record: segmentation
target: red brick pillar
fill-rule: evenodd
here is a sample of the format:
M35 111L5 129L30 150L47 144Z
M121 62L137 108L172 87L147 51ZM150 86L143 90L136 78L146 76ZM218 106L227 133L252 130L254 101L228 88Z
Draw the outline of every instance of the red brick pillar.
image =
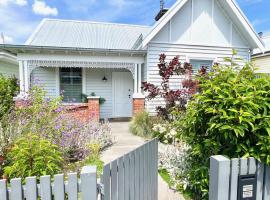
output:
M18 108L26 107L28 105L28 101L26 97L16 96L18 97L14 97L13 100L15 103L15 107Z
M145 97L142 95L134 95L133 98L133 115L134 115L144 110L145 108Z
M100 119L100 102L99 104L100 97L96 96L92 96L88 97L88 106L90 119L95 119L93 120L99 121Z

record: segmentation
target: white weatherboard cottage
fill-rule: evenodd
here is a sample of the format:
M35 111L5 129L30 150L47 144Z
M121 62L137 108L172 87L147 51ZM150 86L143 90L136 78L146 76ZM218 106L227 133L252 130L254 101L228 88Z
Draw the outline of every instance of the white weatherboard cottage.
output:
M166 12L161 10L158 21L152 27L123 24L101 23L81 21L44 19L24 45L7 45L3 48L18 55L21 93L28 91L38 78L50 96L58 96L63 89L65 102L72 100L80 102L82 93L89 95L92 92L106 99L100 110L101 118L107 118L128 117L132 116L133 98L142 98L141 82L146 81L156 84L160 83L157 65L160 53L166 53L168 61L175 56L179 56L182 62L191 62L196 69L203 65L210 65L214 62L222 63L224 58L232 55L232 49L236 49L239 56L245 61L249 61L253 49L258 48L263 51L264 45L234 0L179 0ZM159 100L154 101L146 101L146 109L153 113L157 105L163 103ZM175 86L180 86L181 77L176 77L170 82Z

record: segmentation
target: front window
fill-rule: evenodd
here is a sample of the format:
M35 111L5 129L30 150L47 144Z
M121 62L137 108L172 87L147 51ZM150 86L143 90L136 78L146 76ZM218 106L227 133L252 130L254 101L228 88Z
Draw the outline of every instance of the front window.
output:
M192 65L193 74L197 74L198 70L202 69L201 68L201 67L205 67L208 69L206 70L211 70L211 68L213 65L213 61L211 60L197 60L193 59L195 60L190 60L190 64Z
M66 102L82 102L82 69L80 68L60 68L60 88L62 92L63 90L63 101Z

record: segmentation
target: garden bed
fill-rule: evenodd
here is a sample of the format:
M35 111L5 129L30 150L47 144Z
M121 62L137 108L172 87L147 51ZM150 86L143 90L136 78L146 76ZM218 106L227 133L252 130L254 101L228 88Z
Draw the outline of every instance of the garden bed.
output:
M80 120L80 116L77 118L67 114L70 110L66 110L65 106L62 106L62 101L61 97L57 98L47 98L45 93L41 88L33 87L27 96L27 101L19 108L13 108L2 117L0 124L0 154L2 161L0 160L1 168L0 175L8 179L18 177L24 178L28 176L54 175L59 173L80 172L80 168L85 165L97 165L99 175L102 171L103 163L100 159L100 152L112 144L111 128L108 123L101 124L93 120Z

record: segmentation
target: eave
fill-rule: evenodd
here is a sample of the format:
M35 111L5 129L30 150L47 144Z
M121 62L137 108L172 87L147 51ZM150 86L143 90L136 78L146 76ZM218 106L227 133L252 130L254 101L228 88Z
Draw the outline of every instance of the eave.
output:
M17 57L16 59L16 55L8 53L9 52L4 51L0 51L0 60L4 61L9 63L18 64Z
M270 56L270 51L265 51L267 52L254 54L250 57L255 58L260 58L268 56Z
M6 51L15 55L19 54L30 53L35 53L39 54L44 53L50 53L77 54L96 54L113 55L117 55L122 56L120 55L131 56L145 56L147 52L146 50L139 50L119 49L108 49L88 48L67 47L42 46L21 45L14 45L0 44L0 50L2 50Z

